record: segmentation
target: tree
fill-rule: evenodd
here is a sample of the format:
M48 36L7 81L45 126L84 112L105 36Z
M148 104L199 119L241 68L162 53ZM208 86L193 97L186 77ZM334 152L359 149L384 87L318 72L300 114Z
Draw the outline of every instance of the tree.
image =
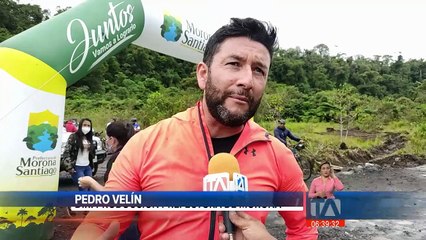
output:
M348 135L350 127L352 123L358 116L361 112L359 108L360 102L360 98L357 93L356 88L350 85L346 84L341 88L337 90L337 100L339 111L339 119L340 129L341 143L347 140ZM343 131L345 122L346 124L346 132L344 140L343 138Z
M0 226L4 225L4 228L8 228L10 224L11 226L12 222L8 220L8 219L4 217L0 217Z
M25 221L26 222L30 222L30 223L35 220L37 219L33 216L31 215L28 217L27 218Z
M0 28L0 42L2 42L13 36L8 30L8 29L1 27Z
M59 6L56 7L56 12L54 16L56 16L70 9L72 8L69 6L68 6L64 8L62 8Z
M313 50L318 53L321 57L325 57L329 56L329 47L325 44L319 44L315 46Z
M2 6L0 9L0 27L6 28L11 34L16 34L25 30L39 23L43 20L43 12L39 5L21 4L17 3L12 0L0 0L0 5Z
M426 81L424 80L416 89L415 100L416 102L426 104Z
M23 217L28 214L28 212L25 208L21 208L17 214L17 216L21 216L21 227L23 224Z
M356 88L348 84L344 84L341 88L332 90L318 92L318 93L311 97L310 101L309 101L311 105L307 109L312 109L310 113L317 117L321 121L335 121L339 123L340 129L340 137L341 143L345 142L347 138L350 128L353 122L363 111L361 107L361 98L357 92Z
M44 207L38 212L38 216L41 216L46 215L45 223L46 222L52 219L49 219L53 217L54 217L55 213L55 207L54 207L50 205Z
M328 66L327 66L329 77L329 78L334 84L337 88L344 86L342 85L348 82L350 70L348 65L345 60L339 57L332 57Z

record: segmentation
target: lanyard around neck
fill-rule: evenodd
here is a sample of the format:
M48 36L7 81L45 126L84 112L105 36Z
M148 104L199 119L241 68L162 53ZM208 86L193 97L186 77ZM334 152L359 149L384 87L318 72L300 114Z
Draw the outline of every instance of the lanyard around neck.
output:
M208 155L208 160L210 160L212 156L208 143L207 135L204 127L203 124L201 113L201 109L200 104L197 104L198 108L199 123L200 127L203 136L204 144L206 149L207 157Z

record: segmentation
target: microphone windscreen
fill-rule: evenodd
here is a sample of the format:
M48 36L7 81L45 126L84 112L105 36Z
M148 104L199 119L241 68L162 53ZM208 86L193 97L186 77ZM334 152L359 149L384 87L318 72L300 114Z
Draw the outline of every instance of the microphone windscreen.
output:
M210 160L208 166L208 174L212 174L228 172L229 174L229 178L232 182L233 178L233 173L240 173L240 171L238 161L232 154L226 153L218 153L213 156Z

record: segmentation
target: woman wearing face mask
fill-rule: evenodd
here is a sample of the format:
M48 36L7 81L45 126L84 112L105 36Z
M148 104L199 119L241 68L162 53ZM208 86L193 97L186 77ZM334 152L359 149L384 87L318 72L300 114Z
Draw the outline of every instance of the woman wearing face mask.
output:
M95 156L96 147L93 141L93 137L92 124L91 120L87 118L84 118L80 120L79 126L77 132L70 135L66 144L63 156L64 160L65 169L71 174L73 179L76 184L78 183L78 179L83 176L92 176L93 160ZM86 191L89 189L80 187L79 188L80 191Z
M107 136L106 141L108 152L107 161L108 159L107 168L104 177L104 181L106 182L108 178L109 173L115 160L119 154L121 150L127 142L135 133L133 126L129 123L122 122L113 122L108 125L106 131ZM86 188L90 188L96 191L103 191L103 186L99 184L96 180L90 177L83 177L79 179L79 186Z
M107 169L104 176L104 181L107 182L108 176L111 169L117 157L124 146L128 141L135 133L135 131L132 124L124 122L118 121L109 123L106 129L107 139L106 144L108 151L107 162ZM80 187L89 188L95 191L103 191L106 189L94 179L91 177L86 176L78 178L78 183ZM140 234L137 225L137 218L132 222L132 223L120 237L119 240L140 239Z
M312 181L309 193L309 197L312 198L328 198L326 199L334 198L333 192L336 190L339 191L343 190L344 187L342 183L335 175L330 163L329 162L325 162L320 165L320 176L316 178Z

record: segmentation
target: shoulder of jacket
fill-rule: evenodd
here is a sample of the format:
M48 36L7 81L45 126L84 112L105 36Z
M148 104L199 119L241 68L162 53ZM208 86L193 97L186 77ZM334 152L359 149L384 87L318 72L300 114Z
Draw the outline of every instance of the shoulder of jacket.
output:
M71 133L73 134L70 134L69 138L68 136L69 141L76 142L77 141L77 137L76 133Z
M274 149L274 151L285 151L286 146L282 143L279 139L272 135L269 136L269 137L271 141L271 144Z
M176 125L177 120L173 118L168 118L163 120L162 120L157 123L150 126L142 130L135 134L138 138L152 138L158 135L158 134L162 134L166 132L171 135L170 129L174 129L177 130Z

